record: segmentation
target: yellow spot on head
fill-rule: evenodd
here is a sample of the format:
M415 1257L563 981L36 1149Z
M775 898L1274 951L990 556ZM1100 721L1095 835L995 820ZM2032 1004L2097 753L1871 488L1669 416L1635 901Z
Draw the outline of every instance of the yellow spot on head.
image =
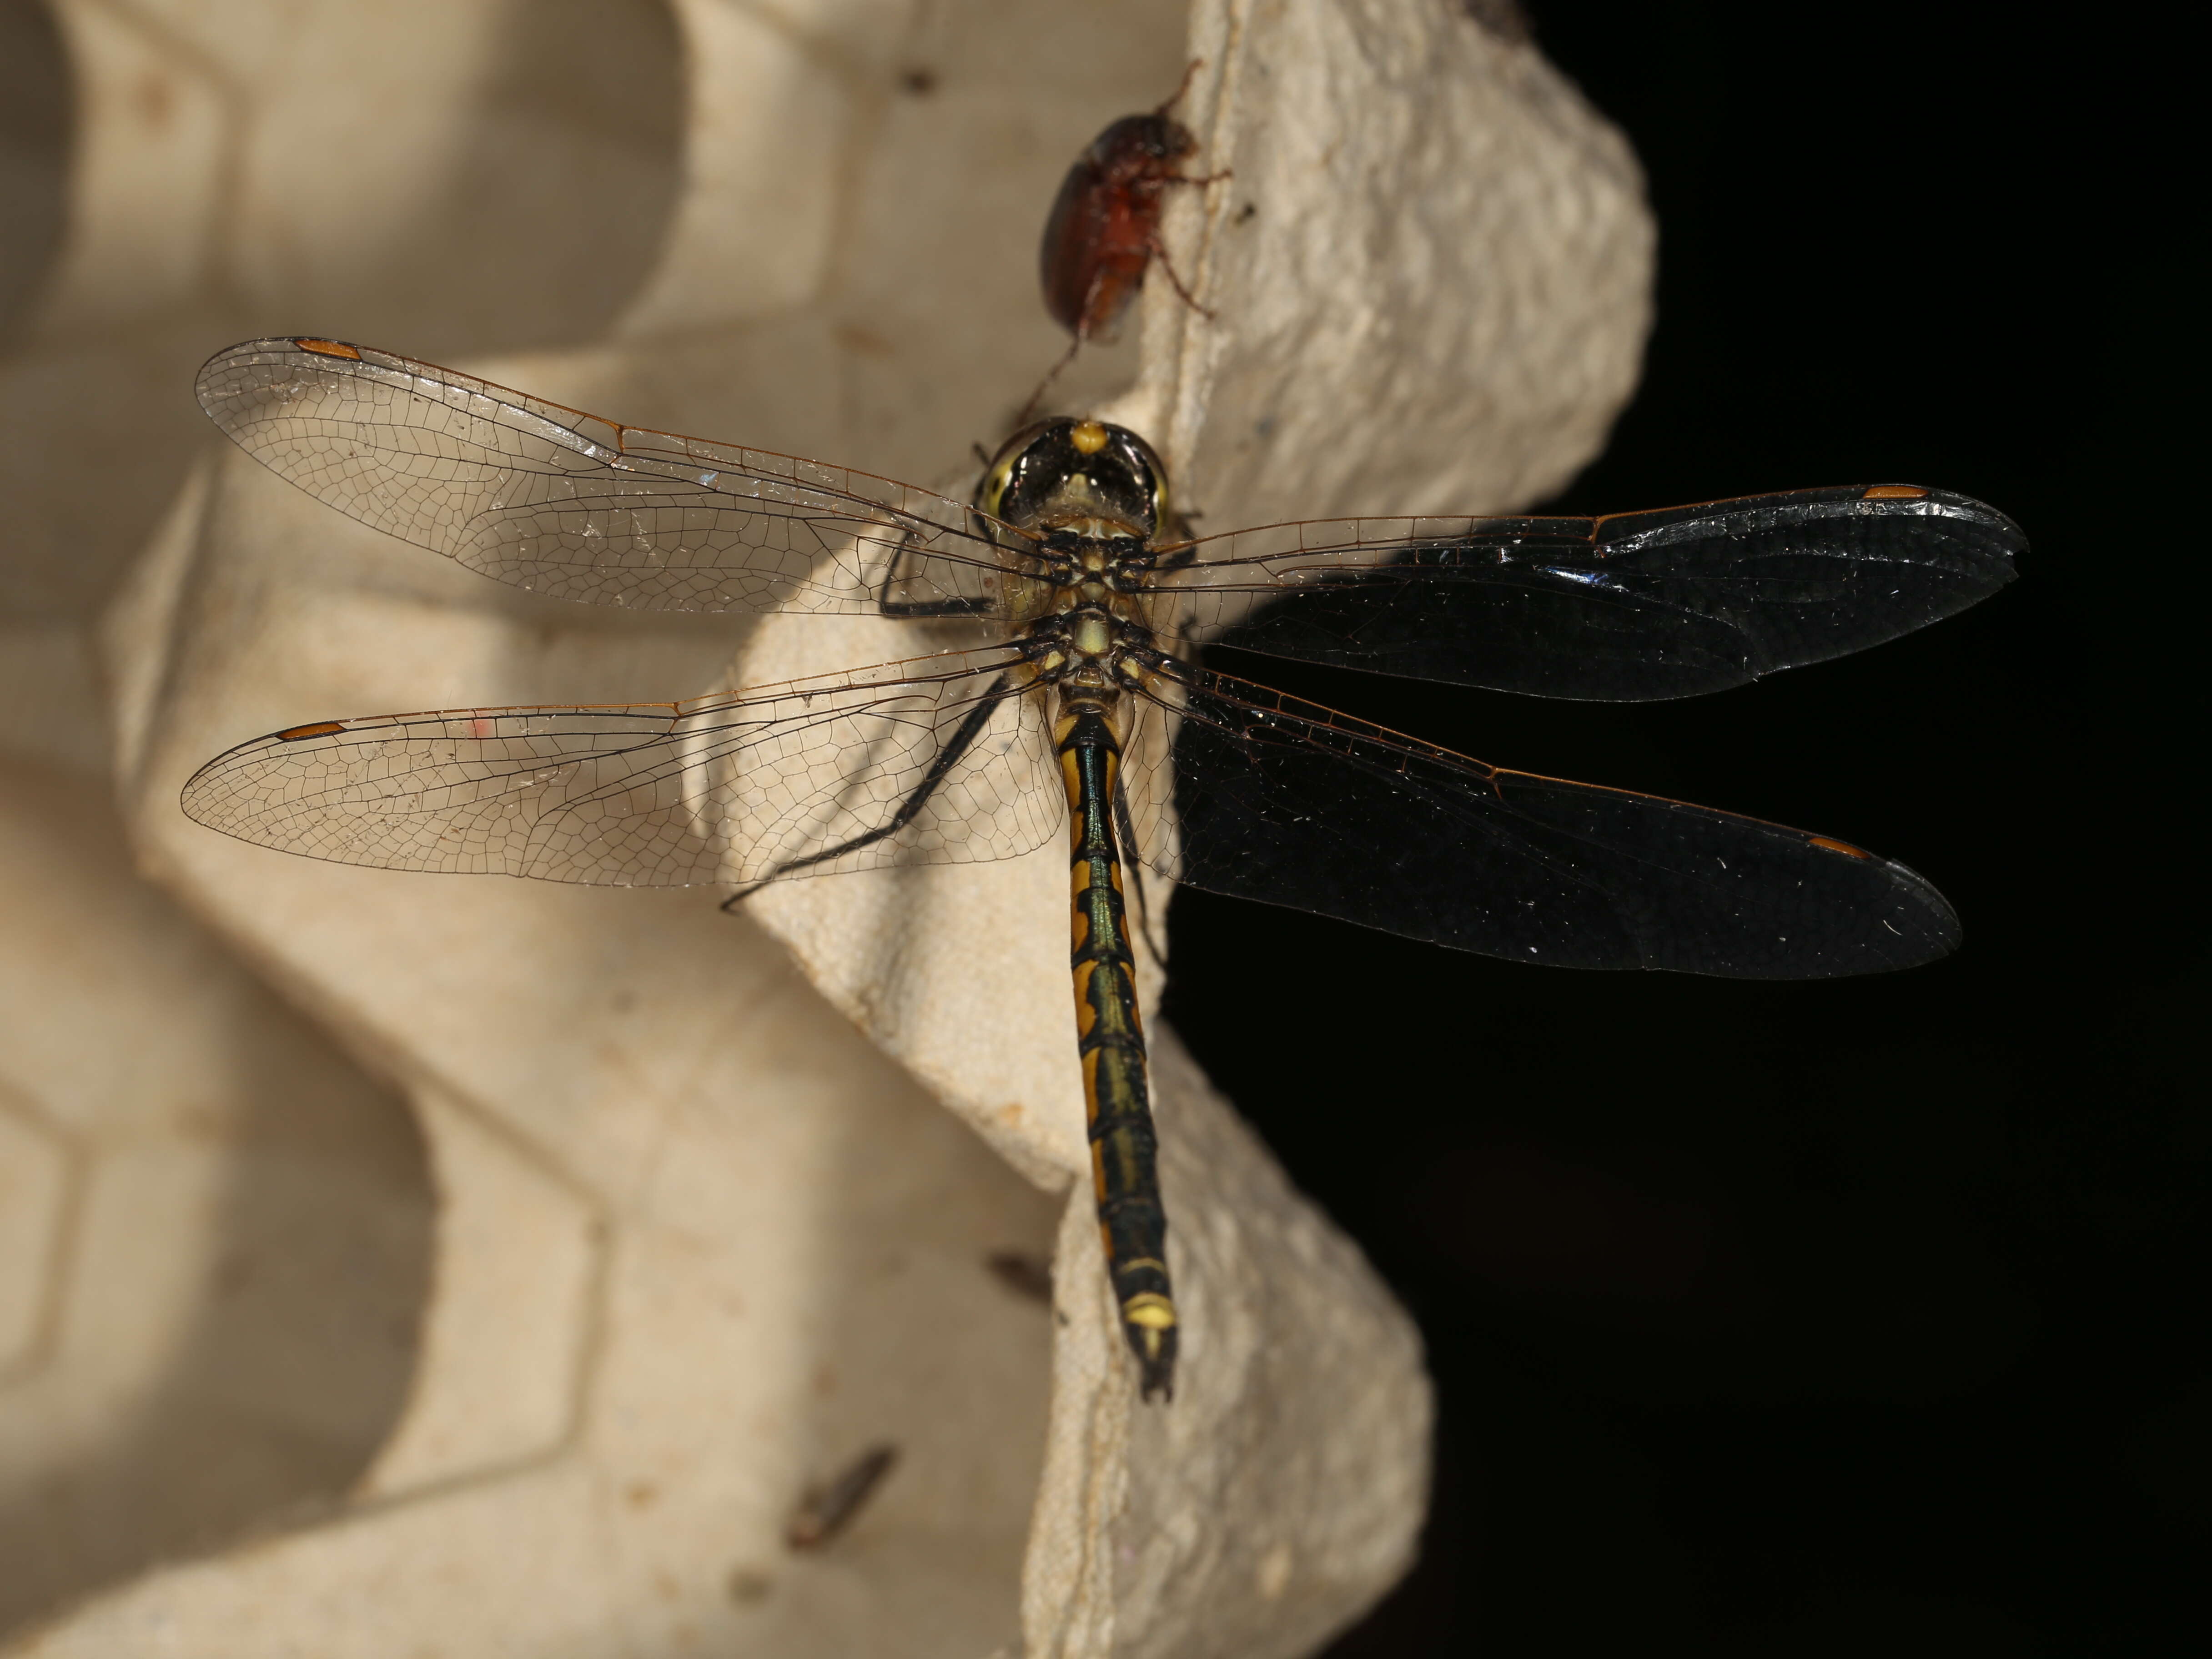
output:
M362 355L357 349L343 343L316 338L295 337L293 343L297 348L312 353L359 362Z
M1109 435L1105 426L1096 421L1085 421L1075 425L1069 432L1070 441L1079 453L1086 456L1097 454L1106 447Z
M1925 498L1929 492L1923 488L1902 485L1878 485L1868 489L1862 498L1867 500L1880 500L1896 499L1905 500Z

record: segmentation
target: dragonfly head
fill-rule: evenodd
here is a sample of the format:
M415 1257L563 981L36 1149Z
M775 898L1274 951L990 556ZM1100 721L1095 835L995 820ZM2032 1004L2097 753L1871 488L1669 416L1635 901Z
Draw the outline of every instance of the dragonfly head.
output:
M988 465L976 489L973 504L981 513L1025 530L1066 530L1099 539L1130 538L1148 542L1159 532L1167 514L1168 485L1164 465L1152 447L1133 430L1095 421L1060 416L1030 425L1011 437Z

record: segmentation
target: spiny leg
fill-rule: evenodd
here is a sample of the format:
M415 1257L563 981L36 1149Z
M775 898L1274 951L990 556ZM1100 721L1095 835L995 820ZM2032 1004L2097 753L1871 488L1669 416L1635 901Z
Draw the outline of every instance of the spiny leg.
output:
M1156 916L1147 895L1143 860L1135 854L1138 843L1125 783L1117 777L1115 800L1116 823L1121 846L1130 851L1126 864L1134 885L1140 930L1157 964L1164 967L1166 960L1165 941L1159 933L1159 925L1164 919Z
M894 835L913 820L943 783L951 769L979 738L995 711L1014 695L1011 674L1000 672L938 754L924 777L885 823L836 845L781 862L755 880L744 885L719 908L727 911L770 882L815 865L829 861Z
M902 536L898 547L887 564L876 595L878 613L901 621L983 616L991 610L993 602L984 596L930 601L906 601L891 599L890 591L899 576L900 563L914 544L914 533L910 530Z

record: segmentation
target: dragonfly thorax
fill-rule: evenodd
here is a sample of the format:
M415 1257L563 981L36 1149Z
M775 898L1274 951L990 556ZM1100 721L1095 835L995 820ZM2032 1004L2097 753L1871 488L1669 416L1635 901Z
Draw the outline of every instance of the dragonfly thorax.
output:
M1117 631L1107 614L1087 608L1076 613L1068 634L1068 641L1075 654L1081 658L1096 659L1105 657L1115 643Z
M1116 593L1089 603L1075 599L1080 587L1061 589L1063 597L1076 601L1036 619L1031 625L1025 649L1041 682L1059 687L1062 693L1110 702L1127 684L1136 662L1152 652L1154 635L1136 611L1136 600Z
M1064 610L1077 605L1105 605L1119 597L1140 595L1148 586L1152 560L1148 544L1123 532L1101 535L1056 530L1048 533L1035 556L1038 566L1032 579L1060 592L1045 608Z

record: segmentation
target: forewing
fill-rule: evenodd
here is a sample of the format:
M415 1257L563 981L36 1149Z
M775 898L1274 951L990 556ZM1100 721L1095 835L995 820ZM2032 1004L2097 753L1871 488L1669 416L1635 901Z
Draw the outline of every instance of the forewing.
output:
M648 611L872 611L895 557L894 598L908 604L958 603L978 615L998 613L1001 559L960 504L902 483L805 459L617 424L429 364L343 343L276 337L234 345L203 366L197 386L202 408L234 441L280 476L349 516L503 582L563 599Z
M240 745L209 763L185 785L181 805L195 821L252 843L338 862L409 871L506 874L591 884L665 886L760 881L806 860L804 873L1003 858L1031 849L1061 828L1065 810L1037 699L1008 679L1019 659L1004 651L963 653L678 703L499 708L379 716L295 726ZM945 744L983 708L979 732L956 762L938 765ZM892 833L878 835L909 801L916 808Z
M1564 698L1635 700L1683 696L1739 685L1765 673L1861 651L1970 606L2009 582L2025 538L2003 514L1962 495L1912 486L1853 486L1790 492L1605 518L1401 519L1318 521L1269 526L1200 541L1165 581L1188 591L1191 633L1245 649L1371 671Z
M1146 840L1146 859L1185 883L1511 960L1590 968L1653 968L1742 978L1815 978L1900 969L1947 954L1959 941L1958 921L1941 894L1910 869L1826 837L1672 800L1504 770L1223 675L1172 668L1146 682L1146 693L1180 717L1175 824Z

